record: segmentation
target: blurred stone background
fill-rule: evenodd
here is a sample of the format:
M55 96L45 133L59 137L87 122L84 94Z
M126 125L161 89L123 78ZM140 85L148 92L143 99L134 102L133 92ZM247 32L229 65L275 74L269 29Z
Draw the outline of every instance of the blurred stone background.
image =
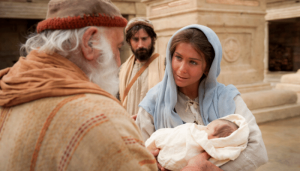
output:
M0 0L0 60L0 69L12 66L18 59L20 55L19 50L21 43L25 43L26 38L29 34L34 32L37 24L41 20L45 19L47 11L47 5L50 0ZM129 20L135 17L146 17L146 5L139 0L113 0L113 2L120 10L122 14L125 18ZM121 57L123 63L131 53L130 47L126 44L122 49Z
M234 84L240 91L244 100L260 125L269 152L270 162L259 170L300 170L300 164L299 160L300 150L295 143L300 134L300 97L300 71L297 72L300 67L300 0L295 0L111 0L119 8L123 16L129 20L135 17L146 17L152 21L158 37L155 46L156 51L165 57L166 48L168 41L175 31L190 24L199 24L207 26L214 30L222 43L223 53L223 59L221 63L221 71L218 81L227 85ZM46 17L48 0L0 0L0 69L12 66L18 59L20 55L19 49L21 44L25 42L27 36L35 31L36 24ZM121 61L124 62L132 53L127 43L121 50ZM296 160L288 160L289 156ZM282 134L286 138L279 138ZM281 141L288 141L281 145ZM279 124L281 129L275 127ZM296 134L288 134L289 131Z

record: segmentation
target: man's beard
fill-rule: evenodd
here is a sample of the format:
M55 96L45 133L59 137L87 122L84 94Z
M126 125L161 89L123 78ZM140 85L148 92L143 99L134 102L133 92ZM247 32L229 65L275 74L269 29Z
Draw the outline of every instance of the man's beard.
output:
M97 58L96 60L96 64L92 64L84 58L82 53L76 53L72 54L67 58L74 63L86 74L90 81L96 84L104 90L116 97L119 91L119 68L115 59L116 59L111 49L110 42L108 42L105 36L101 36L100 41L98 45L94 45L93 48L94 48L101 51L101 53Z
M111 94L115 97L117 96L119 88L119 80L118 76L119 72L119 68L115 59L116 59L111 49L110 42L108 42L104 35L100 39L100 43L97 47L93 47L101 51L101 55L97 58L96 63L97 61L96 66L89 65L89 70L90 72L86 75L89 77L90 81L96 84L106 91Z
M119 72L119 68L116 61L115 55L114 55L112 50L111 49L111 45L104 35L102 35L99 39L99 44L94 44L93 47L95 49L100 50L101 54L97 57L96 62L96 64L92 64L84 58L83 54L79 51L72 53L67 56L68 59L75 64L86 74L90 81L96 84L104 90L111 94L115 97L117 96L119 89L119 80L118 76Z
M152 42L148 48L141 48L137 49L134 51L131 46L131 49L132 51L135 56L135 58L142 62L145 61L147 61L151 56L154 51L154 46Z

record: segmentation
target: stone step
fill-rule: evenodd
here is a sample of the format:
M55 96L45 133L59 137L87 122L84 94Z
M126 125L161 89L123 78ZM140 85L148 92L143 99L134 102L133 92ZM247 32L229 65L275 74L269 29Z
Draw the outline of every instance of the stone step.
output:
M274 107L270 107L262 109L251 110L256 119L257 124L262 123L283 119L289 118L291 117L300 116L300 103L296 103L294 104L288 104Z
M267 83L261 82L259 83L248 84L242 85L236 85L236 87L239 91L241 93L246 93L258 91L267 90L273 89L272 88L270 84L271 83Z
M273 89L276 85L276 84L280 83L281 79L282 76L288 74L294 74L297 72L291 71L272 71L274 72L268 71L265 75L264 81L270 83Z
M276 85L276 89L285 90L289 90L293 91L297 93L298 99L297 103L300 103L300 85L294 84L283 83L279 83Z
M300 93L300 85L298 84L283 83L279 83L276 85L276 89L285 90L289 90L294 91L298 93Z
M299 85L300 85L300 68L297 72L297 73L292 74L288 74L284 75L281 77L281 81L279 82L284 83L292 84Z
M262 109L272 107L284 105L289 104L293 104L297 103L297 93L289 90L284 90L272 89L274 90L269 90L259 91L247 93L242 93L241 96L247 105L250 110Z

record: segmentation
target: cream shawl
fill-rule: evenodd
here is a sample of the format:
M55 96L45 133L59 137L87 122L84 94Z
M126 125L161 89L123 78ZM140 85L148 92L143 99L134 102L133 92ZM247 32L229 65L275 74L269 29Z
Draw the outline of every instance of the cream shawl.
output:
M119 76L120 80L119 90L121 102L124 107L126 108L127 106L127 101L128 97L125 97L125 100L124 97L124 92L127 86L130 83L131 79L130 81L132 71L135 61L135 56L133 55L131 55L123 65L122 65ZM148 78L148 91L163 79L165 66L164 65L164 58L161 56L160 56L154 60L148 67L149 71ZM155 53L153 53L151 57L157 54Z

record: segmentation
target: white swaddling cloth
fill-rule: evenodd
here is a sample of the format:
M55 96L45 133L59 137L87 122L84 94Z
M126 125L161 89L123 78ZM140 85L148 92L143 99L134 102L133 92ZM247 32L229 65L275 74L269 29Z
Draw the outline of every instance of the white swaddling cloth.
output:
M248 125L245 120L241 115L236 114L232 114L219 119L225 119L234 122L240 127L229 136L221 138L209 139L207 133L203 130L207 127L202 125L197 125L194 123L188 123L178 126L174 128L166 128L160 129L153 133L149 139L145 142L146 148L159 148L160 150L159 154L157 158L158 162L165 168L171 170L180 170L187 165L188 161L193 157L205 151L211 156L210 161L217 166L220 166L231 160L235 160L246 147L248 142L249 130Z

